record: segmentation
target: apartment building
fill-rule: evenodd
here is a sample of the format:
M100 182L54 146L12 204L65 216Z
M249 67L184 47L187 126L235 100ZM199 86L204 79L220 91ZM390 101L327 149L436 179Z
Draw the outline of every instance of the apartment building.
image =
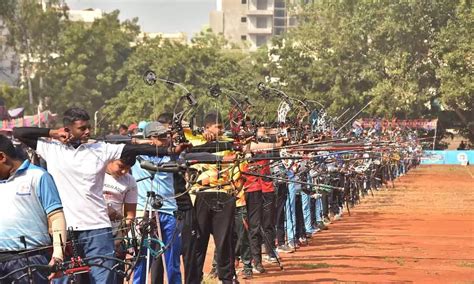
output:
M158 37L162 38L164 40L168 40L171 42L177 43L185 45L188 43L188 38L186 33L184 32L172 33L163 33L159 32L155 33L147 32L141 32L137 37L135 42L131 43L132 46L134 46L138 43L142 42L146 39L154 39Z
M270 42L272 36L281 35L289 29L297 24L296 17L289 14L289 8L286 0L217 0L216 10L210 13L210 27L214 33L223 34L225 38L231 42L251 49L255 49Z
M77 22L83 22L87 24L91 24L97 19L98 19L102 18L103 14L102 10L101 9L97 9L89 8L90 9L78 10L67 10L68 18L70 21Z
M4 84L7 85L12 86L16 85L20 77L20 71L19 66L20 64L18 55L14 52L13 48L9 47L6 43L8 34L8 30L6 28L2 19L0 17L0 85Z

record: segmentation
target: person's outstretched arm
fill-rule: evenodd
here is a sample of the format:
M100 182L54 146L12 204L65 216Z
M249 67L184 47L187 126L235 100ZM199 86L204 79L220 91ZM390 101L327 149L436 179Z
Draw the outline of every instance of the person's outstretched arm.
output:
M50 137L62 141L68 138L70 134L62 128L58 129L43 128L33 127L14 127L13 130L13 136L23 143L31 148L36 150L37 146L38 139L42 137Z

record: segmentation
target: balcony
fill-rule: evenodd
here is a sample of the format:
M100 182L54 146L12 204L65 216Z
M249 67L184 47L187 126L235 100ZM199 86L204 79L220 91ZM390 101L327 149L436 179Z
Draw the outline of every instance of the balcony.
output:
M250 10L273 10L274 8L274 0L249 0L248 3L249 3L248 8Z
M271 35L272 33L272 29L271 27L267 28L256 28L254 27L250 28L249 26L248 33L248 34L263 35Z
M273 14L273 9L261 10L251 9L253 10L249 10L247 13L248 16L272 16Z
M273 8L272 10L268 9L269 10L249 10L247 13L248 16L273 16Z

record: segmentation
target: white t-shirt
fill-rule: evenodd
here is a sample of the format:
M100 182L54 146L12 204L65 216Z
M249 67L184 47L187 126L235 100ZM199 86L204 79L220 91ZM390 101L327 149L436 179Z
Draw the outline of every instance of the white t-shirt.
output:
M104 181L103 193L108 209L109 214L113 213L117 216L124 216L123 205L124 203L135 204L137 203L137 185L135 180L129 173L116 179L111 175L106 173ZM112 225L114 232L120 224L120 220L112 220Z
M103 197L103 188L106 165L111 160L119 159L123 150L124 144L93 143L87 144L82 144L77 148L67 145L55 140L49 141L39 139L37 145L37 152L47 163L48 171L54 178L63 206L67 226L79 231L106 228L111 226L107 211L107 207Z

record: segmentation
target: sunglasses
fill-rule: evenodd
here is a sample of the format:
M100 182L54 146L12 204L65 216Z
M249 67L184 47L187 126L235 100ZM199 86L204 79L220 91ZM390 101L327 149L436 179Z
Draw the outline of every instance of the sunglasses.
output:
M168 138L168 134L162 134L160 135L152 135L153 138L161 139L165 139Z

